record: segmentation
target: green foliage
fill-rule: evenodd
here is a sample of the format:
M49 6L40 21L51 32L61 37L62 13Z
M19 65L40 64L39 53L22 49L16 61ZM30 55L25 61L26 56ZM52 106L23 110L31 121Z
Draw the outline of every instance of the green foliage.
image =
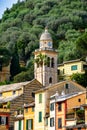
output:
M11 57L9 50L5 49L7 48L2 48L1 46L0 51L0 62L1 66L7 66L9 64L10 60L10 55Z
M34 68L32 66L29 70L25 71L24 71L20 73L14 77L14 82L22 82L32 80L34 77Z
M8 100L7 105L8 110L10 108L10 104L11 104Z
M86 111L80 109L76 111L76 113L79 117L83 117L84 116L84 112Z
M87 79L86 81L87 77L87 73L83 74L78 73L74 73L73 75L72 73L71 80L73 80L85 87L87 86Z
M11 79L13 79L14 76L20 72L19 58L18 54L17 45L15 43L15 49L12 55L11 63L10 70L11 75Z
M83 35L79 37L76 41L76 45L78 50L83 53L84 56L87 56L87 33L84 33Z

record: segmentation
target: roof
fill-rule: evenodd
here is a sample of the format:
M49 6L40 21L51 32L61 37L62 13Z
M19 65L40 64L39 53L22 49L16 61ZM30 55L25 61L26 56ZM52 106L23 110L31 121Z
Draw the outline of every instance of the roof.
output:
M6 97L0 97L0 103L5 103L13 100L20 96L22 94L18 95L14 95Z
M43 91L48 91L48 92L50 96L55 94L55 93L57 90L59 94L61 94L63 90L65 94L68 94L76 92L84 92L86 89L82 86L78 84L74 81L69 80L71 81L69 81L64 81L56 83L57 84L49 85L48 87L44 87L40 89L37 91L36 92L36 93L45 92ZM67 83L68 84L68 88L67 90L65 86L66 86Z
M51 40L52 41L51 35L50 34L47 29L46 27L45 30L42 34L40 38L40 40Z
M83 61L85 64L86 62L82 60L81 59L78 59L74 60L66 61L60 64L57 65L59 66L63 66L65 64L76 62L78 62Z
M16 90L20 89L20 88L29 83L31 82L29 81L25 82L17 83L5 85L0 86L0 92L10 91L13 90L13 91Z
M56 102L59 102L64 101L70 98L80 95L86 93L84 92L75 92L73 93L72 93L64 95L56 96L56 94L50 97L50 99L56 98Z
M0 86L0 93L8 91L13 91L21 89L24 85L25 86L34 81L37 81L38 83L40 82L35 79L32 79L34 80L23 82L17 83L5 85Z
M35 102L33 102L29 104L24 104L24 106L25 108L30 107L31 107L35 106Z

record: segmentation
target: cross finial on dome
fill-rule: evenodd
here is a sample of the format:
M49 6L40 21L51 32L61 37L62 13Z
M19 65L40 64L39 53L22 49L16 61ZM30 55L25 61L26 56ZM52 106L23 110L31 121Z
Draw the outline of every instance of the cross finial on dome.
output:
M45 32L48 32L48 27L46 25L45 30Z

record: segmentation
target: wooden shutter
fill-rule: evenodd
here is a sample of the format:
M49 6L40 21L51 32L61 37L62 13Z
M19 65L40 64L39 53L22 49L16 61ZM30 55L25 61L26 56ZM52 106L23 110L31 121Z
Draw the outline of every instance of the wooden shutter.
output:
M26 120L26 130L28 130L28 120Z
M6 125L8 125L8 117L6 117Z

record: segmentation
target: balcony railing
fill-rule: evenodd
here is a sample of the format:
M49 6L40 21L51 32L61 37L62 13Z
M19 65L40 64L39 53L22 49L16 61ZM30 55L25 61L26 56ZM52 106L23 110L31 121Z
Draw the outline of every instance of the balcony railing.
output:
M0 108L0 112L10 112L10 109L6 108Z
M75 121L76 121L76 124L84 124L85 122L85 115L84 110L81 110L79 109L75 111L73 110L71 110L67 111L66 116L66 122L67 120L69 124L69 121L72 121L70 120Z

